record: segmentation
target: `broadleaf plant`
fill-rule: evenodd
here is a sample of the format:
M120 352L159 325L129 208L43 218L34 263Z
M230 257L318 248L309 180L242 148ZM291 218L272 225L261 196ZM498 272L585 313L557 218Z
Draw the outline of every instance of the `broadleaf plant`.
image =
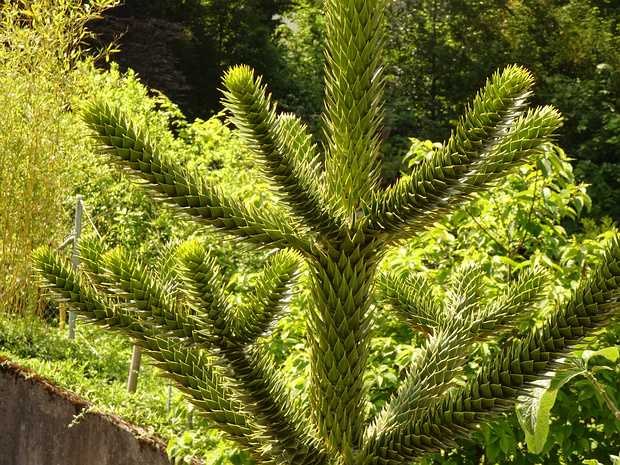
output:
M575 354L567 360L566 367L556 372L554 377L541 381L539 386L522 399L516 410L519 421L524 430L529 451L537 454L541 453L545 445L549 430L550 412L555 403L556 397L560 388L576 376L583 375L590 381L615 416L620 420L620 411L594 376L594 372L612 369L604 365L597 365L591 369L587 367L591 358L599 355L612 362L616 362L620 355L618 347L607 347L596 351L584 350L578 358Z
M83 117L106 155L141 183L145 190L190 219L250 245L274 250L251 298L241 303L229 296L219 268L199 241L184 243L175 250L177 266L173 280L167 266L152 271L129 255L88 241L82 244L84 266L77 273L51 250L43 247L33 255L37 270L45 285L87 320L130 336L225 435L247 449L257 461L274 464L401 464L450 446L499 412L512 408L520 396L528 393L575 344L617 315L620 278L620 241L612 240L600 265L567 303L538 326L518 334L519 317L532 308L543 290L546 276L536 269L523 272L492 305L482 305L483 273L477 266L463 266L443 303L434 296L424 277L378 274L377 267L391 246L430 227L434 221L474 193L488 189L539 150L561 124L561 116L551 107L528 109L527 101L533 83L531 73L515 65L494 74L474 100L446 143L412 172L384 190L379 184L383 83L381 53L385 39L382 27L386 0L326 0L325 148L322 154L298 118L279 112L261 80L248 66L234 66L224 75L224 105L279 196L280 207L258 208L231 196L159 151L153 141L116 108L94 101ZM376 293L425 337L401 387L375 418L366 418L367 389L365 383ZM284 316L292 287L300 271L309 275L311 302L307 309L307 343L310 354L308 405L300 407L285 388L283 375L261 343L276 319ZM467 383L457 378L477 342L510 336L502 351L481 361L479 370Z

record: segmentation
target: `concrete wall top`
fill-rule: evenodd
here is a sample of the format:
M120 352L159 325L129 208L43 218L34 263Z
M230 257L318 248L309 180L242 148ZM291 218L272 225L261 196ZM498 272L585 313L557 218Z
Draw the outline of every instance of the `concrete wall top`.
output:
M171 465L166 453L166 443L161 439L147 434L145 430L118 416L97 412L94 404L14 363L0 356L0 465ZM194 465L201 463L195 460Z

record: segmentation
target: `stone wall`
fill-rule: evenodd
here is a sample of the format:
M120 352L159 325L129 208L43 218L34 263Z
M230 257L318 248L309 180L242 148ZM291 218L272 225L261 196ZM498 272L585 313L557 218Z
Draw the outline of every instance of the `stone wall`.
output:
M113 415L97 413L93 404L15 364L0 356L0 465L171 465L165 451L166 445L163 440L147 435L145 431L121 418Z

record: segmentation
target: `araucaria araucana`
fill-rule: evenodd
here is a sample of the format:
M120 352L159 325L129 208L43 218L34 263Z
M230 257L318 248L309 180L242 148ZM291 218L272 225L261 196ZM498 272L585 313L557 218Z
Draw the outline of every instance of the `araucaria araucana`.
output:
M552 107L527 108L533 77L525 69L513 65L494 75L476 97L444 146L407 176L385 189L379 185L383 87L382 58L385 0L326 0L325 150L322 157L299 118L278 113L262 82L248 66L235 66L224 75L224 103L264 173L278 190L282 208L272 210L249 206L172 161L123 115L122 110L94 101L84 117L104 151L150 192L198 223L245 242L274 250L248 303L239 304L228 298L218 266L197 240L186 243L176 249L176 268L165 265L153 276L140 262L118 251L108 251L97 241L82 242L82 269L76 273L50 249L40 249L34 256L37 270L47 286L77 312L93 322L130 336L224 434L246 448L257 461L273 464L397 465L449 446L495 413L509 408L576 343L617 314L620 277L620 248L618 240L612 241L600 266L567 304L548 317L544 323L515 338L503 352L484 361L477 374L464 385L452 382L471 355L472 343L505 335L539 296L546 281L539 269L525 272L491 305L479 304L482 270L471 265L461 269L446 303L437 302L423 276L405 278L376 272L379 262L394 243L423 230L472 194L489 188L539 149L561 124L561 116ZM400 389L374 419L365 418L365 384L374 293L380 292L398 314L427 335ZM312 300L307 312L307 338L310 354L308 405L300 410L283 386L281 371L257 342L280 316L301 268L310 274ZM106 292L94 291L93 282Z

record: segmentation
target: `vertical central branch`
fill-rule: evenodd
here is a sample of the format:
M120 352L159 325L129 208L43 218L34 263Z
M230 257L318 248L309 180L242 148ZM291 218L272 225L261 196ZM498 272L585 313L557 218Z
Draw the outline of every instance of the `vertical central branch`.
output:
M379 256L375 239L358 243L347 236L344 243L334 244L328 242L311 263L314 304L309 322L309 338L311 346L311 382L310 392L315 418L321 434L326 440L339 463L352 464L355 453L359 449L364 418L364 375L368 357L370 316L369 309L372 299L372 283Z
M378 128L382 119L382 106L383 80L381 71L382 55L381 51L384 40L383 22L384 1L351 0L326 0L328 11L326 18L326 95L325 128L329 139L326 160L327 185L330 190L329 195L346 217L352 217L360 208L360 202L368 201L372 190L377 184L379 173L377 158L380 144Z

